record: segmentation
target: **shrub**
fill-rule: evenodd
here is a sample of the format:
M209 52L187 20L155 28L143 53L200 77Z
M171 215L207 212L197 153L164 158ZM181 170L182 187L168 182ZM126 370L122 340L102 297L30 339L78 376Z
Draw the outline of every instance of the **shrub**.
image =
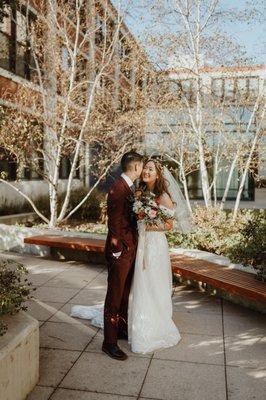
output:
M230 258L234 261L238 262L239 259L245 264L252 265L257 271L258 279L266 281L266 221L264 213L252 213L243 229L241 230L241 234L238 241L229 249L228 254Z
M12 202L7 203L6 200L2 202L0 206L0 216L3 216L27 212L31 212L33 211L32 208L29 203L18 203Z
M105 198L105 193L95 189L84 204L75 212L71 218L76 219L87 221L91 221L95 222L101 219L101 204ZM7 215L19 213L30 212L34 211L28 202L20 204L9 204L3 203L0 207L0 215ZM69 204L68 208L68 212L72 210L83 198L87 193L89 189L83 188L79 188L72 190ZM43 215L49 218L50 212L49 199L49 195L42 195L34 201L37 207ZM65 193L61 193L58 200L59 210L64 200Z
M177 246L185 248L195 248L202 250L229 257L232 261L252 265L260 270L263 264L266 250L265 236L265 211L261 210L241 210L236 221L232 222L232 211L222 211L216 208L208 209L201 207L197 207L194 211L193 219L195 223L195 231L190 234L183 234L176 232L171 232L167 233L170 246Z
M95 189L88 198L78 210L74 213L72 218L77 219L84 221L91 221L95 222L99 220L101 216L101 203L105 197L105 193ZM70 199L69 208L68 206L69 211L71 210L84 198L88 191L88 189L84 188L80 188L72 191ZM63 198L62 194L59 199L59 202L61 205Z
M26 276L28 272L26 268L22 264L15 262L11 260L0 260L0 318L4 315L13 315L22 310L26 310L27 308L23 303L27 300L31 298L30 294L31 290L31 283L27 280ZM0 335L2 335L7 331L7 326L4 322L0 320Z

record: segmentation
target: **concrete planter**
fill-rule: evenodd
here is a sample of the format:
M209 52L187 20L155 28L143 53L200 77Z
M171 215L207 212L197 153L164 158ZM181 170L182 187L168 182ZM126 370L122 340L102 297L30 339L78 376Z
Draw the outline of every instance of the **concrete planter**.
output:
M39 326L38 321L22 311L13 316L5 316L4 320L8 325L8 330L6 334L0 338L0 400L25 400L27 396L33 389L37 383L39 378Z
M31 228L15 225L0 224L0 251L9 251L30 254L46 257L51 256L50 248L45 246L33 245L24 244L24 238L27 237L37 235L52 235L71 236L75 236L91 238L105 238L107 235L100 235L91 233L87 233L74 231L66 231L55 229L41 228L37 228L33 227Z
M35 213L22 213L18 214L14 214L10 215L0 216L0 224L5 224L10 225L15 224L26 223L28 222L33 223L36 219L37 217Z

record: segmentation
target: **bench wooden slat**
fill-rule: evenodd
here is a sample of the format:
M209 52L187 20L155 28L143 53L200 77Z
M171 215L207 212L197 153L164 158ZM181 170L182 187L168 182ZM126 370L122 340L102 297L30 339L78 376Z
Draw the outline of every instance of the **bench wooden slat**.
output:
M182 255L177 255L172 253L171 256L172 269L174 273L181 275L187 279L191 279L209 284L217 289L219 289L254 300L266 303L266 284L255 279L254 275L243 271L232 269L226 266L216 264L208 261ZM81 250L89 252L93 252L104 253L105 243L105 239L100 239L54 235L41 235L24 238L24 242L28 244L42 245L52 247L63 248L67 248L75 250Z
M52 247L69 248L69 249L86 251L91 252L95 252L104 253L105 241L104 239L85 238L81 237L76 237L53 235L41 235L35 236L25 238L24 241L25 243L30 244L40 245Z
M251 299L263 302L266 302L266 286L263 282L256 280L253 274L238 270L234 270L228 267L197 259L193 259L192 257L172 255L171 257L173 272L178 274L186 278L204 282L213 286L218 289L225 290L233 294L241 295Z

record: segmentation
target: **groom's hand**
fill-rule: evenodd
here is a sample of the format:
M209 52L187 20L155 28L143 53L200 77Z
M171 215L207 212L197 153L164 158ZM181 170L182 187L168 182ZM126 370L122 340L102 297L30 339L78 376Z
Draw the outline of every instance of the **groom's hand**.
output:
M122 253L122 246L120 242L117 238L113 238L112 237L111 242L112 253L114 257L119 258Z
M111 241L112 247L116 249L118 246L118 240L115 238L114 237ZM114 252L112 253L115 258L119 258L121 256L122 252L123 251L117 251L119 252Z

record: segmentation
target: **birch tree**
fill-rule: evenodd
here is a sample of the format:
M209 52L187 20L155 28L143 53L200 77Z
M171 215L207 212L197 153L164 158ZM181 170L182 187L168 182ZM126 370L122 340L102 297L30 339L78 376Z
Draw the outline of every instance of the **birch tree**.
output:
M218 166L220 150L225 150L221 143L215 149L216 153L213 154L214 166L214 177L212 178L209 172L210 168L209 119L208 113L210 109L209 101L214 102L210 98L208 86L204 79L204 67L216 65L231 65L245 63L247 60L241 46L233 40L222 29L222 24L227 21L231 22L237 19L243 21L250 20L254 23L259 14L255 6L248 12L244 10L238 11L233 7L224 8L220 0L156 0L150 9L152 21L150 31L147 35L147 46L150 50L157 65L159 73L168 74L168 79L179 81L181 100L187 118L187 122L190 126L190 131L193 133L199 159L199 170L204 201L207 208L212 207L212 196L214 192L214 203L217 204L216 193L216 177L220 170ZM157 29L152 28L156 24Z
M38 163L33 161L33 152L37 161L43 160L43 171L38 170L49 186L50 217L46 218L38 209L34 201L10 182L2 177L0 181L18 191L32 206L41 219L53 227L73 214L87 199L95 188L121 156L125 150L139 142L139 136L133 135L129 128L134 123L138 124L136 115L128 120L122 136L116 141L121 128L116 118L117 126L111 126L115 118L110 119L110 114L121 116L120 92L128 91L130 87L129 82L120 83L120 75L121 51L122 41L130 44L129 32L123 28L123 15L111 8L108 1L74 0L67 2L60 0L49 0L38 3L38 14L33 24L29 22L30 7L23 22L27 27L27 40L32 56L31 82L21 84L12 102L16 104L15 119L6 121L1 127L1 146L8 148L21 160L20 150L23 149L23 134L25 144L23 165L29 167L29 159L26 155L30 148L32 154L30 166L36 169ZM74 210L69 210L69 203L76 172L84 166L86 175L90 165L88 158L89 150L96 146L99 150L99 158L96 162L98 170L98 176L94 185L90 187L87 194ZM58 199L60 185L59 172L62 159L65 154L71 155L71 165L66 184L65 198L59 210ZM19 127L29 128L33 124L43 128L41 132L36 130L36 138L31 128L27 134L25 128L20 132ZM108 120L99 132L91 124L96 125L97 118ZM13 140L10 140L9 125L13 126ZM129 57L128 63L132 62L134 56ZM110 84L109 91L106 83L107 79ZM7 111L12 117L12 110ZM110 144L108 152L105 148Z

